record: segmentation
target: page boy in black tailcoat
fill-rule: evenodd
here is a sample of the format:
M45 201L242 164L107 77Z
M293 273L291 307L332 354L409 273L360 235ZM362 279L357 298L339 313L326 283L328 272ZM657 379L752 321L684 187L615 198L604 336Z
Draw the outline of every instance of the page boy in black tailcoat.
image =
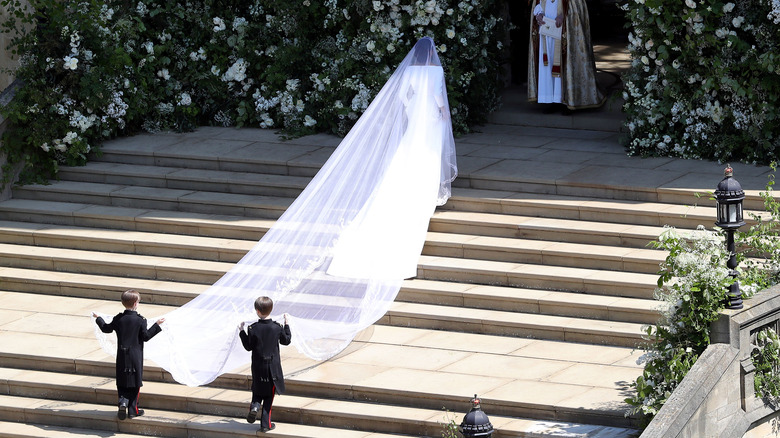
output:
M116 369L116 381L119 399L118 418L122 420L143 415L144 411L138 408L138 400L143 374L143 344L161 331L160 325L164 322L163 318L159 319L147 330L147 320L135 311L140 300L140 294L134 290L127 290L121 294L121 300L126 310L122 313L117 314L110 323L106 324L103 318L94 313L96 323L102 332L107 333L116 332L117 340Z
M256 299L254 305L256 312L260 319L248 327L247 332L244 332L244 323L240 323L240 338L245 349L252 352L252 362L251 366L252 378L252 399L247 419L248 423L254 423L262 403L261 426L260 432L266 432L275 428L275 424L271 422L271 411L274 394L282 394L285 388L279 348L279 344L289 345L291 341L291 333L285 313L283 326L268 318L273 308L273 302L267 295Z

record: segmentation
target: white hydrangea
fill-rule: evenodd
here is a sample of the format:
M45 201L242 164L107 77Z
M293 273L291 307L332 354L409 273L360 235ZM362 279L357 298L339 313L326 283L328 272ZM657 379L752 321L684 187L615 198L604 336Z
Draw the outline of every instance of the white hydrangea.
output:
M312 127L316 125L317 121L310 116L308 115L306 115L303 122L304 126L308 127Z
M187 106L191 104L192 102L191 96L186 92L184 92L180 94L178 104L182 106Z

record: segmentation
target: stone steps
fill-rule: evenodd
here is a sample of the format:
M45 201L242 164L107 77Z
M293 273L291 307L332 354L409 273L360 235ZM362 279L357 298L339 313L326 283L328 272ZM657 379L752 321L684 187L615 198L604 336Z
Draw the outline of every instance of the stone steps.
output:
M647 248L668 223L684 230L715 221L712 207L690 207L696 202L690 190L654 190L579 184L573 181L494 177L478 172L480 159L464 160L450 201L434 213L415 279L406 280L386 315L359 336L344 352L325 362L314 362L291 349L285 349L283 365L288 375L288 394L278 399L279 435L297 436L380 436L384 434L439 436L442 406L462 417L476 392L497 430L495 437L571 435L585 430L588 436L631 436L636 419L624 416L629 383L641 372L634 347L642 341L642 326L657 321L662 306L652 298L664 252ZM116 421L112 393L113 359L101 351L95 341L89 311L116 313L118 292L132 287L143 294L143 314L153 318L189 301L227 271L269 229L333 151L334 137L314 136L283 142L267 131L202 128L193 133L142 135L107 142L103 155L82 168L64 168L52 185L15 187L12 199L0 203L0 382L5 371L22 373L5 385L20 392L9 396L75 407L47 413L49 427L67 428L76 412L103 413L84 421L90 429L139 433ZM148 382L143 434L186 436L257 432L243 421L247 392L248 369L231 371L206 387L193 389L174 384L168 374L150 362L145 367ZM218 407L209 406L216 392L225 394ZM68 327L63 333L51 333L53 327ZM9 413L0 403L0 421ZM30 424L48 424L31 415ZM51 382L61 376L66 383Z
M511 286L590 293L604 295L652 299L657 276L652 274L508 262L428 256L421 256L418 266L418 278L422 279L490 285ZM101 251L32 246L0 243L0 264L9 267L127 277L212 284L232 267L232 263L178 258L174 257L115 253L108 256Z
M0 236L3 242L18 244L59 248L100 250L105 252L187 258L235 263L254 246L256 240L242 240L182 235L171 235L138 231L117 230L8 221L0 221ZM430 232L423 250L424 255L498 261L618 270L634 272L656 273L665 255L657 250L625 248L618 246L594 245L538 240L522 240L513 238Z
M15 416L22 414L24 423L31 423L79 426L79 417L104 424L102 430L132 432L134 436L143 435L152 426L156 435L162 431L168 436L256 436L257 425L247 424L245 420L247 406L251 395L248 390L213 388L189 388L174 384L161 382L147 382L141 390L146 412L143 418L123 421L116 420L116 389L112 378L6 368L0 368L3 383L8 389L7 395L0 395L0 416L6 420L16 420ZM319 398L285 395L276 397L274 405L274 420L279 422L274 435L295 437L348 436L371 438L409 436L437 436L448 419L459 423L463 417L440 410L387 405L378 408L371 403L340 400L324 400ZM492 415L491 422L496 426L501 425L501 437L544 437L567 436L562 434L534 433L532 428L535 422L511 417ZM604 426L590 429L590 436L607 436L608 432L620 432L619 428ZM562 431L573 426L563 422L550 421L548 425ZM340 424L349 424L353 430L338 428ZM179 424L183 415L189 417L183 425ZM8 426L0 436L14 428ZM93 415L83 412L87 406Z
M454 189L453 196L442 209L475 212L516 215L609 223L655 226L667 225L695 229L698 225L714 223L715 208L668 204L659 204L635 201L608 200L593 198L557 195L525 194L467 189ZM55 181L48 185L36 185L18 186L13 189L13 198L56 202L66 198L70 202L106 206L178 211L197 213L242 216L275 219L289 206L293 198L274 196L152 187L73 181Z
M65 401L53 401L47 398L19 397L0 395L0 418L6 421L12 421L28 425L36 424L47 428L47 433L41 436L53 437L58 435L49 434L48 426L56 426L60 428L57 432L67 433L70 437L75 430L83 430L84 425L89 425L90 436L96 430L122 433L114 436L141 436L146 435L172 437L206 436L215 438L244 437L257 437L258 426L220 415L214 416L155 410L142 417L119 422L116 417L116 407L102 404ZM329 438L388 438L402 436L348 430L344 429L292 424L286 424L273 431L273 436L295 438L318 437ZM37 436L27 434L27 428L21 428L25 436Z
M79 203L22 199L12 199L1 202L0 219L11 221L153 232L158 233L258 240L273 224L275 220L238 216L108 206ZM582 221L576 220L488 213L440 210L435 212L430 222L430 231L435 232L562 242L644 248L662 232L662 227Z
M400 297L378 323L396 326L448 329L459 332L519 336L600 344L604 343L632 347L641 342L641 325L658 318L657 303L651 300L614 297L597 297L590 299L584 294L512 288L478 287L458 293L449 293L449 303L484 302L479 306L440 305L441 289L446 289L446 283L438 289L426 286L420 294L418 281L399 292ZM119 291L116 286L106 290L103 285L117 280L126 270L115 266L114 271L98 275L73 271L59 272L43 269L23 269L11 267L0 268L0 279L5 288L36 293L61 294L89 298L114 298ZM122 278L122 288L135 288L143 293L145 301L162 304L181 305L193 298L211 282L197 284L177 282L160 278L135 278ZM104 258L98 255L92 259L74 257L69 264L76 265L85 264L94 265ZM162 277L169 276L170 272L160 268L154 273ZM175 271L185 278L190 274L185 271ZM408 297L417 302L402 302L403 297ZM98 288L81 286L97 283ZM201 272L198 268L189 266L195 272ZM138 271L133 265L126 269ZM507 308L508 301L513 307Z
M615 424L625 423L620 413L587 401L587 394L603 392L611 386L610 380L634 373L634 352L616 347L579 346L559 342L479 335L464 335L462 339L443 339L441 331L378 326L370 344L360 340L346 352L319 367L312 367L312 361L297 357L294 349L286 348L282 351L286 366L288 393L276 399L274 415L287 428L287 423L339 427L375 432L419 434L434 436L443 416L442 406L449 410L462 410L463 396L453 396L452 388L484 389L483 406L491 411L491 421L501 428L501 436L544 436L557 429L563 431L573 426L561 422L607 414ZM105 301L67 297L50 298L51 309L41 310L37 296L16 292L0 292L0 307L11 320L0 335L0 383L10 396L49 398L48 402L59 401L105 405L115 417L114 362L95 344L88 311L109 312L117 305ZM167 411L179 411L178 415L217 415L242 418L250 395L245 371L226 373L207 387L192 388L172 383L169 375L151 363L146 363L142 402L151 416L167 417ZM517 385L533 385L534 379L543 377L559 390L559 397L573 399L552 411L533 397L515 396L510 392L494 389L497 383L511 383L511 366L524 367L526 382L516 381ZM42 326L35 333L25 329L25 323L57 319L69 322L58 335L52 335ZM423 380L411 385L399 385L394 376L403 369L404 374L438 380L434 375L443 374L449 383L425 384ZM584 386L573 381L574 376L592 369L610 371L609 377L593 380ZM479 362L501 364L504 371L474 368L469 374L462 374ZM171 308L147 304L143 310L148 316L162 314ZM368 370L387 365L393 364L386 372L366 379ZM578 425L593 433L610 429L615 433L619 428ZM546 417L544 432L539 422L530 419ZM5 409L0 402L0 419L7 420ZM323 367L331 376L323 381ZM601 356L592 355L597 348Z

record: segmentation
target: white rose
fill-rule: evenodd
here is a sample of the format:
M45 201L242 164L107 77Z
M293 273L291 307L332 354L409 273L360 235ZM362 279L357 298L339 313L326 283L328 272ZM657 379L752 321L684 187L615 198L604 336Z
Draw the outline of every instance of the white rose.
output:
M78 58L69 56L66 56L63 58L64 62L63 68L71 70L76 70L78 63Z
M686 0L685 2L688 7L692 9L695 9L696 7L696 2L693 0Z

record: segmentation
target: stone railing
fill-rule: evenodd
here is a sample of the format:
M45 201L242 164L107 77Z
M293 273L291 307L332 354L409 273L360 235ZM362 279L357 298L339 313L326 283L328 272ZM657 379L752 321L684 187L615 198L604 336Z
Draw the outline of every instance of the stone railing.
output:
M712 327L712 343L700 357L672 395L642 434L641 438L708 437L760 437L767 436L778 427L778 408L755 396L753 378L756 371L750 358L757 332L766 327L771 327L777 330L780 326L780 285L762 291L745 301L743 310L724 310Z

